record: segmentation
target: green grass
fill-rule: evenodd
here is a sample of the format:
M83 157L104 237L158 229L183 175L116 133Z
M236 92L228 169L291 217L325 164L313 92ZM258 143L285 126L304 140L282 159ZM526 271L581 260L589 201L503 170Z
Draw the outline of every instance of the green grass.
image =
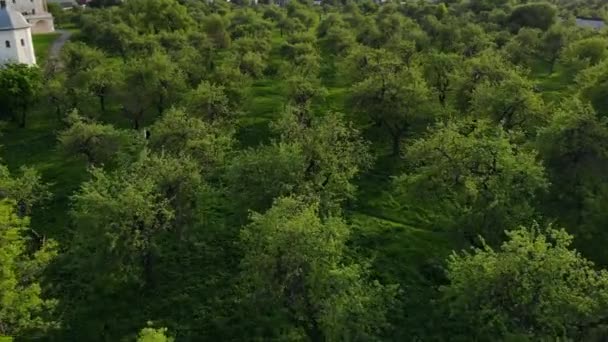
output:
M60 36L60 33L50 33L46 34L41 34L33 35L33 41L36 57L38 64L43 65L46 61L48 57L52 43Z
M551 71L550 64L543 60L537 60L532 67L531 77L540 88L544 99L551 102L560 100L568 92L570 87L574 82L574 76L575 72L567 69L558 63L555 66L553 71Z
M15 125L9 124L0 137L1 148L0 153L2 160L12 172L17 172L20 167L24 165L36 168L41 174L44 182L52 184L50 190L53 194L53 199L43 207L35 208L31 226L37 231L59 240L66 238L69 231L68 218L69 198L87 176L85 169L85 164L82 160L67 157L57 149L56 131L60 129L61 125L54 116L49 115L43 107L29 116L26 128L19 128Z

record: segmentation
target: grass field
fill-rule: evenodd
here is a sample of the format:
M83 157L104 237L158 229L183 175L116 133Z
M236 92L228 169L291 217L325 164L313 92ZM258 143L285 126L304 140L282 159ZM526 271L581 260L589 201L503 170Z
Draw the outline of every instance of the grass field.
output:
M38 64L43 65L47 59L52 44L60 35L60 33L53 32L55 33L41 34L33 35L33 41L36 57Z

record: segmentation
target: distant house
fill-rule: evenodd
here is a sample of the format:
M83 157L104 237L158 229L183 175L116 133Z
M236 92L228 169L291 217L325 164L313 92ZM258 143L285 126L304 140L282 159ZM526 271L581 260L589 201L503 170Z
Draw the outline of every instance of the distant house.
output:
M584 18L576 18L576 22L577 26L585 28L589 28L597 30L599 30L603 29L606 25L604 21L600 19Z

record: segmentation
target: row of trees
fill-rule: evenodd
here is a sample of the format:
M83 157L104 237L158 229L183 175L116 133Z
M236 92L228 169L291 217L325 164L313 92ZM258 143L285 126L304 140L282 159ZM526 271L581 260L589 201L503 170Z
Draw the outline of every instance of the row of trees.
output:
M89 167L87 178L71 196L64 234L52 237L28 227L28 216L37 216L53 198L42 176L26 167L18 173L0 172L0 248L0 335L33 338L163 341L180 340L481 340L604 339L608 292L603 229L608 181L603 171L608 163L605 77L608 72L606 34L577 28L571 20L557 20L558 12L577 14L540 1L524 5L478 1L377 5L370 2L311 5L294 1L284 7L261 5L253 8L214 1L131 0L122 5L87 11L74 16L82 34L66 46L58 63L41 70L12 65L0 70L0 86L12 92L0 95L3 116L26 127L26 112L38 102L43 116L56 116L58 148L68 160L80 160ZM397 230L440 237L447 247L422 255ZM396 271L377 260L413 258ZM386 236L373 237L383 221L395 226ZM428 274L426 264L440 259L440 274ZM372 218L362 226L355 218L364 214ZM394 239L400 248L392 250L386 242ZM377 192L379 206L368 203Z

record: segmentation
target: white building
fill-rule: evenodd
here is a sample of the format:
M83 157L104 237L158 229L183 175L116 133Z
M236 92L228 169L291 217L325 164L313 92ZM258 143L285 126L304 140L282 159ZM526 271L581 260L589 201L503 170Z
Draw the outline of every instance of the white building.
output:
M20 13L3 6L5 1L0 0L0 65L8 63L19 63L31 65L36 64L36 59L34 51L31 30L31 26Z
M31 25L32 33L47 33L54 32L54 20L52 15L48 11L47 0L4 0L8 8L20 12Z

